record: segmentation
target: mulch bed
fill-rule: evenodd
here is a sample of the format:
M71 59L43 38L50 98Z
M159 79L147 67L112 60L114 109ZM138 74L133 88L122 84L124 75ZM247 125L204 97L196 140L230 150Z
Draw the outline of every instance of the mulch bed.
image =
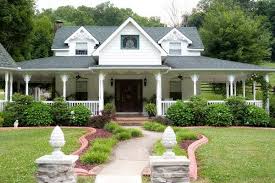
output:
M194 142L202 138L202 137L203 136L199 135L196 140L185 140L183 141L179 144L181 148L185 150L187 152L189 145L190 145Z
M89 141L89 143L88 147L84 149L82 153L81 152L80 156L84 154L90 147L91 142L98 138L108 138L112 136L112 133L109 132L103 129L96 129L96 133L90 135L85 138ZM80 168L88 171L95 167L96 166L98 165L94 164L84 164L79 161L81 160L77 160L75 168Z

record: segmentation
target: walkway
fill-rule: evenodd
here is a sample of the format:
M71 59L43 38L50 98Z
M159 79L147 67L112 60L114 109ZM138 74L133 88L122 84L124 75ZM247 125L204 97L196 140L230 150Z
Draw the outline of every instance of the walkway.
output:
M113 161L107 165L103 168L96 178L96 183L142 183L142 179L141 174L144 168L148 166L150 153L153 145L157 140L161 138L162 133L156 133L147 131L143 131L144 136L140 138L133 139L123 142L121 142L115 150L114 153Z

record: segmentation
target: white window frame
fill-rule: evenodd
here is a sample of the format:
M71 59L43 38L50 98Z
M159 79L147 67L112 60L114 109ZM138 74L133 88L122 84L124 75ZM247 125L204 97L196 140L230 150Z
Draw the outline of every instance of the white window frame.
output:
M75 55L78 56L88 56L88 42L76 42L75 49ZM77 54L77 51L81 49L77 49L77 44L86 44L87 46L87 51L86 49L87 53L85 54ZM80 51L86 51L84 49Z
M172 56L181 56L182 54L182 43L179 41L173 41L169 42L169 55ZM170 44L179 44L180 48L170 48L173 46ZM179 54L175 54L171 53L171 50L178 51L180 50L180 53Z

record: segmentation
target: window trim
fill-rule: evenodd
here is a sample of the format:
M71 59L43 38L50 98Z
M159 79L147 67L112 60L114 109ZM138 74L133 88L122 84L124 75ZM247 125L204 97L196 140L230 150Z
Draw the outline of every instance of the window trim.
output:
M169 44L169 56L181 56L182 54L182 42L180 41L170 41ZM172 49L171 47L171 43L174 44L172 43L176 44L180 44L180 49ZM171 54L170 50L180 50L180 54Z
M140 48L140 35L122 35L120 36L121 40L120 38L121 42L120 40L121 44L121 49L124 50L139 50ZM137 48L123 48L123 37L125 37L126 36L136 36L137 38Z
M78 46L75 46L75 55L78 56L88 56L88 49L88 42L76 42L75 45L79 44L83 43L81 44L85 43L87 45L87 49L86 50L82 49L77 49L76 47ZM78 52L79 50L84 51L86 51L87 53L85 54L77 54L77 50Z

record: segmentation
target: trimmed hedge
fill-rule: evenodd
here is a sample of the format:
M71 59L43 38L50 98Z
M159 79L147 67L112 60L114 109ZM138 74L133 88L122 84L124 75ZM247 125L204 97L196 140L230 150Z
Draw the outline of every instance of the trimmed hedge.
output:
M207 125L214 126L232 126L233 116L230 109L227 105L223 104L212 104L214 105L209 105L207 113Z
M24 111L24 115L26 120L26 125L29 126L47 126L51 125L53 121L51 112L51 108L49 105L39 102L34 102Z
M90 110L86 107L83 105L78 105L76 106L75 106L70 109L71 111L71 116L70 125L75 126L83 126L87 125L88 122L91 114L90 115Z
M52 113L54 124L55 125L69 125L70 119L70 110L68 106L64 100L65 99L61 97L53 99L55 100L51 107L52 109Z
M244 124L248 126L251 126L264 127L268 126L270 122L270 118L269 116L263 108L261 108L254 106L250 105L249 107L248 105L245 111Z
M232 124L235 125L244 125L245 112L247 107L247 105L244 98L242 97L231 97L226 100L226 105L230 108L231 112L233 115L233 120Z

